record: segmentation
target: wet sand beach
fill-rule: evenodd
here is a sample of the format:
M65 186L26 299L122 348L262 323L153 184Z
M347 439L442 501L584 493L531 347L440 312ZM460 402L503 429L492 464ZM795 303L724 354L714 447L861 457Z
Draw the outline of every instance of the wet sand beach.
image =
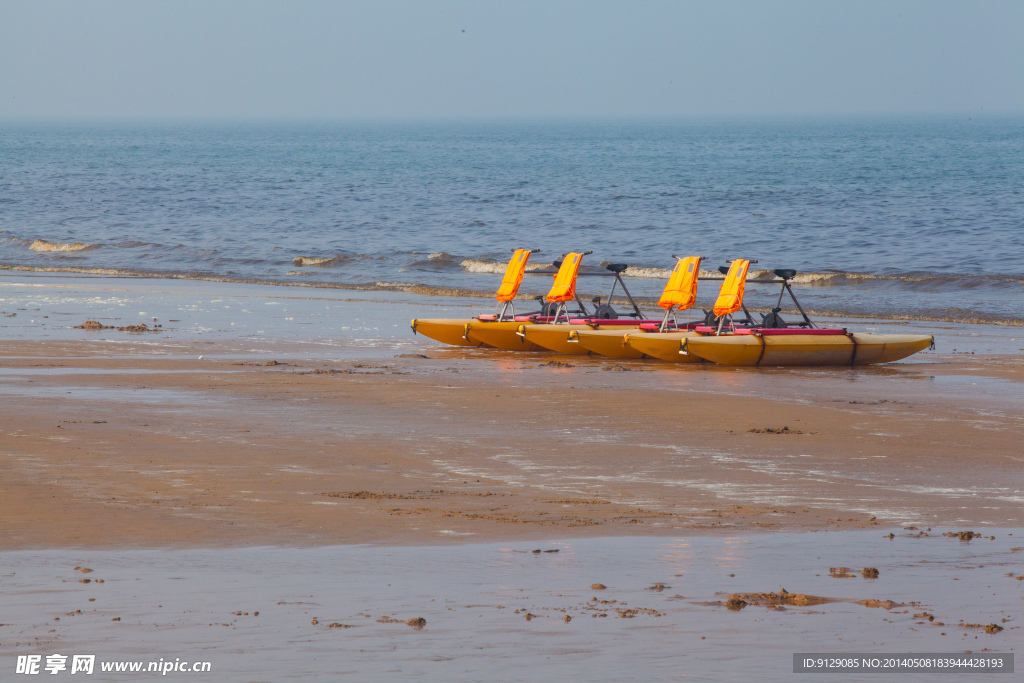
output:
M960 539L902 531L891 540L874 529L837 533L726 534L656 538L616 538L413 547L328 546L298 549L269 548L88 551L70 549L4 552L4 652L97 652L99 660L156 660L212 661L215 680L256 681L418 678L424 680L790 680L793 652L1002 652L1019 649L1020 553L1010 549L1024 539L1003 529L991 529L996 538ZM964 680L959 674L926 674L927 680ZM836 564L850 566L850 576L836 578ZM196 674L170 675L172 681L202 678ZM864 577L863 565L879 570L876 578ZM1013 676L979 676L978 680L1011 680ZM866 680L846 674L840 680Z
M431 349L422 357L369 361L218 359L216 346L191 347L193 358L69 356L66 343L54 348L36 343L30 350L10 344L0 372L0 389L9 403L3 418L5 510L1 523L6 548L213 544L248 545L254 541L291 545L342 543L433 543L449 534L480 540L606 535L663 535L696 530L843 529L886 525L1020 525L1022 505L1017 444L1024 416L1016 409L1024 363L996 357L871 369L773 369L760 372L587 359L548 364L552 356ZM990 385L988 392L966 400L960 385Z
M673 678L688 670L697 679L784 678L797 651L1015 651L1020 641L1019 547L1024 545L1020 436L1024 427L1024 360L1017 330L969 325L936 330L938 349L888 366L861 368L722 368L443 347L407 331L411 311L446 317L469 308L413 299L301 298L272 288L5 279L0 357L0 559L4 566L0 652L11 655L42 649L167 655L158 642L192 654L211 643L228 680L281 680L307 665L296 677L328 680L341 672L475 679L497 658L535 657L509 678L608 673L612 661L644 642L644 678ZM733 594L778 594L780 589L829 599L813 606L749 600L739 611L725 607ZM75 329L89 319L113 329ZM849 323L888 330L895 322ZM286 642L291 655L265 654ZM969 625L935 631L934 622ZM856 603L894 601L887 609ZM146 322L147 332L119 331ZM421 631L404 622L425 617ZM732 658L724 673L712 664ZM619 679L642 675L616 669Z

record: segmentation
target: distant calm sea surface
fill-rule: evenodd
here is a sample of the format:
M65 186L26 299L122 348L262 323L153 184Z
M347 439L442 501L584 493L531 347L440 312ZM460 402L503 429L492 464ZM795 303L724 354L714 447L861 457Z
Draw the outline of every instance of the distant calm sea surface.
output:
M703 254L708 271L737 256L759 260L758 268L794 268L801 272L797 292L807 307L826 313L1024 324L1024 117L942 119L674 122L291 124L0 124L0 268L284 282L312 286L402 289L430 295L471 295L493 291L510 248L539 246L538 268L569 250L593 250L586 263L629 262L633 293L656 298L675 255ZM751 305L772 306L775 288L750 288ZM588 278L578 288L588 296L605 293L606 279ZM523 291L543 293L550 279L539 275L527 279ZM701 302L713 300L715 283L701 283Z

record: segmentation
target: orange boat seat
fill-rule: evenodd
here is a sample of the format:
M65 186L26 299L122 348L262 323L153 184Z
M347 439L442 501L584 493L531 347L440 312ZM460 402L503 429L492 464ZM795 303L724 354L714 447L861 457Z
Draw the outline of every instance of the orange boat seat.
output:
M575 297L575 285L582 259L582 254L573 252L565 255L556 275L552 286L546 297L546 301L561 303L572 301Z
M702 257L692 256L678 260L658 302L659 306L667 311L672 309L683 310L691 308L696 301L698 279Z
M719 295L714 305L713 313L720 317L734 313L742 308L745 283L750 264L748 259L735 259L732 263L721 287Z
M514 253L507 266L500 286L496 293L495 298L500 302L508 302L513 300L517 294L524 277L525 270L531 254L530 250L517 249Z

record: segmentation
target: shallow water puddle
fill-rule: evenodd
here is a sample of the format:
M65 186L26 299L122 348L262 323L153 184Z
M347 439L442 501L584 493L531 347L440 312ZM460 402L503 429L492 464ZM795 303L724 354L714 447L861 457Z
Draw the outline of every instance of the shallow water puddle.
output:
M325 680L346 672L365 678L400 675L476 681L498 670L511 679L553 678L740 680L789 677L792 652L916 652L1011 651L1021 644L1019 570L1024 530L997 529L969 541L901 529L892 540L877 529L863 532L781 533L729 537L613 538L429 547L340 546L306 549L275 548L119 551L18 551L2 553L0 651L8 664L19 654L96 653L99 659L185 659L213 661L215 675L234 680ZM783 588L808 600L784 598L779 606L747 596L747 605L731 610L724 604L733 593L779 593ZM878 578L864 578L864 568L878 568ZM1005 630L989 635L982 627L990 623Z

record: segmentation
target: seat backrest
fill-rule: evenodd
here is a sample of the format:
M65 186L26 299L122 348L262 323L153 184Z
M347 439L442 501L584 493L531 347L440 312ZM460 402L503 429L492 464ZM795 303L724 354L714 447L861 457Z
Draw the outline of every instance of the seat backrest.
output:
M700 266L702 258L698 256L691 256L679 260L674 268L661 296L658 303L663 309L669 310L675 308L679 310L685 310L691 308L695 303Z
M517 249L510 260L504 274L502 282L494 297L500 302L505 302L512 301L515 297L522 282L527 264L531 254L530 250Z
M573 252L566 255L554 279L553 285L546 297L547 302L565 302L573 300L575 296L575 285L583 254Z
M715 303L713 311L716 316L728 315L740 309L742 304L745 283L750 263L747 259L736 259L732 263L721 287L719 295Z

